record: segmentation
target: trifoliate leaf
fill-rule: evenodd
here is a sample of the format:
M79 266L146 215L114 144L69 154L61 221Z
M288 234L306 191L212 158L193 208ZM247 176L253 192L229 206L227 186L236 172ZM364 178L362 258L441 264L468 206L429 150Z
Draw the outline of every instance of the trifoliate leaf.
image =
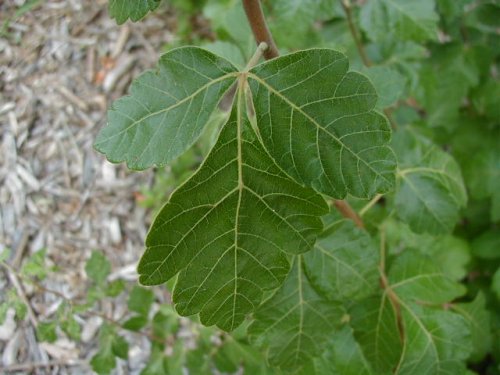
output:
M199 48L187 47L170 51L161 58L159 72L143 74L132 86L131 96L120 99L109 113L109 125L101 131L95 146L113 161L126 160L130 167L138 169L165 163L179 155L198 138L221 99L232 85L237 84L236 105L230 121L224 125L217 143L199 171L176 192L157 218L147 239L147 250L139 265L140 281L147 285L163 283L181 271L173 296L176 309L183 315L199 314L203 324L215 324L227 330L234 329L260 302L263 291L273 289L280 285L289 269L287 254L299 254L311 249L322 227L319 217L327 211L324 199L305 185L336 197L353 196L366 197L389 190L394 184L395 157L388 145L391 130L384 117L373 111L377 98L375 90L366 76L348 71L348 62L344 55L328 49L301 51L239 72L225 60Z
M396 36L400 40L412 40L418 42L437 39L437 25L439 18L435 10L435 4L434 0L407 0L403 1L393 0L369 0L361 9L361 26L371 40L379 41Z
M139 264L140 282L147 285L164 283L180 271L173 295L176 310L182 315L200 314L201 322L206 325L216 325L225 330L233 330L242 322L246 314L254 310L261 300L263 291L279 287L290 269L286 253L297 254L310 250L322 226L319 216L327 212L327 207L322 197L311 190L300 186L288 177L279 169L261 146L243 113L243 95L239 93L237 108L223 129L216 144L202 166L195 175L174 193L169 202L158 215L146 240L147 249Z
M132 83L130 96L123 97L114 103L112 108L108 113L108 125L101 130L94 145L97 150L105 154L110 161L115 162L126 161L130 169L141 170L156 165L164 165L179 156L197 140L223 95L236 79L236 68L227 61L199 48L191 47L183 47L171 51L162 56L156 72L150 71L143 74Z
M465 205L467 197L459 166L451 156L438 148L425 138L410 130L400 130L393 139L393 146L398 156L399 162L398 176L400 181L396 194L395 203L396 214L409 225L412 230L418 233L427 232L433 234L439 234L450 232L457 222L459 209Z
M326 345L341 321L344 312L340 303L326 299L318 294L312 287L303 270L303 261L302 256L297 256L291 271L283 285L276 293L260 307L255 314L255 320L249 328L249 335L254 336L258 345L267 348L269 364L286 369L294 370L299 368L307 361L319 355L326 349Z
M343 220L333 224L325 230L316 243L314 250L304 255L305 263L305 271L313 286L330 299L336 300L349 301L366 297L379 288L378 281L379 276L378 267L379 250L368 234L355 226L351 221Z
M295 53L261 64L250 71L248 78L256 114L256 123L260 138L271 155L286 172L300 183L310 186L316 190L336 198L344 198L348 193L354 196L366 198L392 189L394 182L395 157L387 144L390 139L391 130L385 118L373 110L377 101L376 91L368 79L359 73L348 72L348 59L342 54L332 50L315 49Z
M480 292L472 302L452 304L451 306L452 310L462 315L469 324L471 333L472 345L472 352L469 359L474 362L480 361L491 349L492 339L491 335L490 314L485 305L486 302L483 294Z
M137 21L144 17L147 13L156 9L160 5L161 0L109 0L109 11L111 18L114 18L118 24L122 24L130 18L133 21Z

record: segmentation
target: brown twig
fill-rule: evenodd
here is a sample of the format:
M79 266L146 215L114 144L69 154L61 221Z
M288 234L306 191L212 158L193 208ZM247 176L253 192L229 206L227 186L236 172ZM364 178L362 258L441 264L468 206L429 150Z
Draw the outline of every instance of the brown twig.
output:
M343 200L334 200L333 203L337 210L341 213L343 217L353 220L356 225L360 228L364 228L364 224L361 218L352 208L347 201Z
M353 21L351 6L348 0L340 0L341 4L345 12L350 31L352 35L359 53L364 65L368 67L372 65L372 63L367 55L356 27Z
M243 6L248 20L257 44L258 45L264 41L268 47L264 52L264 57L268 60L279 56L279 52L278 50L265 20L261 5L259 0L243 0Z

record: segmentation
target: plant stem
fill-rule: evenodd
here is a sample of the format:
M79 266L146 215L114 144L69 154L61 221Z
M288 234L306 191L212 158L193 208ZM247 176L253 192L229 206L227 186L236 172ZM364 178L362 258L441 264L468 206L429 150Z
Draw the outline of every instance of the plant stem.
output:
M352 35L356 45L357 49L362 60L364 65L368 67L372 65L372 63L368 57L365 50L360 38L359 34L353 20L350 2L349 0L341 0L341 4L345 12L350 31Z
M377 194L374 198L363 207L359 212L359 216L362 217L384 196L381 194Z
M264 57L268 60L279 56L279 52L273 39L266 22L264 16L260 2L260 0L243 0L243 6L248 20L258 46L260 43L265 42L268 47L264 52Z
M255 66L268 49L268 46L266 42L261 42L258 46L254 54L248 62L246 67L245 70L247 72Z
M341 213L343 217L353 220L356 225L360 228L364 228L364 224L361 218L354 210L349 204L347 201L343 200L334 200L333 203L337 210Z
M261 7L260 0L243 0L243 5L247 18L252 30L255 39L259 47L254 56L255 57L259 51L262 42L266 43L267 48L261 52L266 60L279 57L279 52L274 42L272 35L269 30ZM337 210L341 213L343 217L353 220L358 227L364 228L364 223L360 217L352 208L347 201L341 200L334 200L333 203ZM254 60L253 56L250 62Z

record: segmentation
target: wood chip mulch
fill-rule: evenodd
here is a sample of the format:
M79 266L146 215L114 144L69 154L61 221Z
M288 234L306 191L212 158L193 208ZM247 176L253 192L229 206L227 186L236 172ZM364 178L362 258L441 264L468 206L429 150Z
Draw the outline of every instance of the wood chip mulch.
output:
M43 284L69 298L81 297L88 285L83 267L93 249L103 250L112 262L114 277L136 280L135 266L143 250L143 243L149 223L149 214L136 203L137 192L143 187L151 185L154 175L152 171L137 173L129 172L124 165L113 165L93 150L92 145L97 133L106 122L106 111L113 100L125 94L132 79L146 69L154 66L163 47L174 40L175 19L171 11L165 8L136 24L128 23L120 28L109 18L106 0L39 0L32 9L19 16L16 12L27 0L0 0L0 28L7 21L6 34L0 36L0 249L9 248L13 251L9 263L17 270L28 257L41 249L47 250L48 263L60 269ZM102 320L97 317L80 319L84 335L81 343L73 343L62 335L54 344L36 342L33 325L53 317L61 301L58 296L31 289L26 285L17 285L17 292L22 293L30 305L28 319L21 322L11 319L12 311L8 311L6 322L0 328L0 373L71 374L92 374L88 362L97 349L97 334ZM133 336L129 362L120 361L116 374L138 374L149 351L146 340ZM16 288L14 277L4 270L0 274L0 302L10 288ZM126 306L111 304L100 306L100 312L117 319L123 315Z

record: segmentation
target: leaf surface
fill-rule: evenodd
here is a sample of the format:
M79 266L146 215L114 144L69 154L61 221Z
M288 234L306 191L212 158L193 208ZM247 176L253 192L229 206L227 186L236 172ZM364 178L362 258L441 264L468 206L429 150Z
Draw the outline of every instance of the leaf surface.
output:
M164 283L180 271L173 295L176 310L182 315L200 314L201 322L206 325L216 325L228 331L237 327L248 313L254 310L261 300L263 291L279 287L290 269L286 254L297 254L310 250L314 244L316 236L323 228L319 216L327 212L327 207L322 197L311 190L300 186L284 174L273 162L257 140L243 112L243 96L240 91L237 107L205 162L193 177L175 192L155 220L146 241L147 249L139 265L140 282L147 285Z
M378 289L378 263L379 253L377 248L367 233L358 228L350 221L343 220L334 223L322 233L315 245L314 250L304 255L305 263L304 262L305 271L314 287L331 299L345 301L350 301L366 297Z
M109 0L109 11L111 18L114 18L118 24L122 24L129 19L133 21L137 21L144 17L147 13L156 9L160 5L161 0Z
M197 140L223 95L236 79L236 68L224 59L202 49L194 47L182 47L168 52L161 57L157 71L147 71L134 81L131 87L131 94L116 101L108 114L108 125L101 130L95 143L95 148L106 155L111 162L126 161L129 168L136 170L142 170L152 166L165 165L180 155Z
M425 138L409 130L401 130L394 137L393 146L399 160L399 167L398 176L400 180L395 199L395 206L397 215L410 226L412 230L418 233L426 232L433 234L443 234L451 231L457 222L459 209L465 205L467 197L460 169L453 157L438 148Z
M395 35L402 40L411 40L419 42L437 39L437 25L439 18L435 10L435 4L434 0L370 0L362 7L360 16L361 20L360 24L371 40L382 41Z
M302 264L304 261L301 256L297 256L291 271L282 287L255 312L255 320L249 328L249 335L256 337L257 344L267 348L268 359L271 365L278 366L284 369L295 370L300 368L307 361L320 354L326 349L326 345L340 323L344 311L341 304L321 297L313 288L304 272Z
M391 189L394 183L395 156L387 144L390 140L391 130L385 118L373 110L377 101L377 95L373 86L365 76L348 70L348 59L342 54L332 50L315 49L293 53L259 65L250 71L248 78L256 114L256 120L261 139L269 153L284 170L300 183L313 187L317 191L339 199L344 198L348 193L354 196L366 198Z
M490 313L486 308L486 301L484 295L479 292L475 299L472 302L452 304L451 309L463 316L470 326L472 343L472 352L470 358L473 362L477 362L484 358L491 349L492 341L490 317Z
M373 363L376 373L413 374L461 374L465 369L464 362L470 352L469 332L466 321L459 315L436 307L462 295L465 291L464 287L448 278L432 260L414 250L407 250L392 263L388 278L388 286L380 297L371 297L356 304L350 312L356 337L368 359Z

